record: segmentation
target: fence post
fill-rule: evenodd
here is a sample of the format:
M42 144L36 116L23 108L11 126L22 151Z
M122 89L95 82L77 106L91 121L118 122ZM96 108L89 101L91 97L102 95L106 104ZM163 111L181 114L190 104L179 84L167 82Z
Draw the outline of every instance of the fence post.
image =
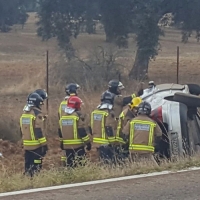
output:
M177 46L177 84L179 84L179 46Z
M46 56L46 91L49 97L49 52L47 49ZM46 108L48 114L48 102L49 104L48 99L47 97L46 104Z

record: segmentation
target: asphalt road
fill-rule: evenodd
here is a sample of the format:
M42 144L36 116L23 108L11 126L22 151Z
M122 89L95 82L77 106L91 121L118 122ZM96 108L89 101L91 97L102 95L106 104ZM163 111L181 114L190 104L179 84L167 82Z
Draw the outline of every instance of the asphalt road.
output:
M145 178L121 181L117 182L98 184L97 185L85 186L73 188L58 190L36 193L32 193L24 195L19 195L7 197L0 197L0 200L66 200L64 199L71 200L139 200L137 199L144 200L200 200L200 171L194 171L190 172L187 172L175 174L165 175L154 177Z

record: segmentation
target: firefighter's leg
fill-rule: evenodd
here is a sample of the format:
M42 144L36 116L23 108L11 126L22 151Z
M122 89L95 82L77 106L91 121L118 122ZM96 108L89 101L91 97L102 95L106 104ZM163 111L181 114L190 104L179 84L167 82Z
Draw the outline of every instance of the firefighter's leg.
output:
M129 158L129 144L123 144L121 147L123 154L122 152L123 155L124 160L125 159Z
M78 165L85 165L86 161L86 153L83 145L82 147L81 147L77 149L76 150L76 160L78 163Z
M42 162L43 156L42 156L44 153L42 147L39 148L34 151L34 165L33 169L34 173L36 173L40 172L40 171L42 168Z
M32 176L32 168L34 164L34 156L31 151L25 150L24 157L25 163L25 167L24 176L26 174Z
M69 167L73 167L75 158L75 153L74 149L67 149L66 152L67 163L66 166Z
M61 166L66 167L66 156L62 155L64 156L61 156Z
M110 146L108 145L102 145L99 147L99 151L100 159L101 160L106 164L107 164L111 163L111 159L113 155L112 156L112 151Z

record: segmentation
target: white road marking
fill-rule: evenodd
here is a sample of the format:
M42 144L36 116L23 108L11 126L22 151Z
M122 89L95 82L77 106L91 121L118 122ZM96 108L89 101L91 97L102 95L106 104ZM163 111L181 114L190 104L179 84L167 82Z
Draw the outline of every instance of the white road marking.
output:
M91 181L79 183L69 184L64 185L47 187L41 188L31 189L16 191L4 193L0 193L0 197L5 197L15 195L34 193L39 192L50 191L54 190L70 188L77 187L85 186L90 185L94 185L103 183L107 183L112 182L121 181L135 179L151 177L163 175L178 173L188 172L193 171L200 170L200 167L194 167L183 170L175 171L169 171L155 172L146 174L127 176L117 178L113 178L101 180Z

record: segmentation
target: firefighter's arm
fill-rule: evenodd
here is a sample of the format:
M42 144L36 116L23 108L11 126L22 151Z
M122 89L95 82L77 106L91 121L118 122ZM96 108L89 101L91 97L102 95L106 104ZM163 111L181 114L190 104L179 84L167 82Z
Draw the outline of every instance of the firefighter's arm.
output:
M58 118L60 121L60 115L58 111Z
M162 131L158 124L156 122L156 126L154 130L155 144L155 146L159 145L160 142L162 138Z
M130 127L130 122L126 122L128 123L123 127L121 135L122 133L122 136L121 136L124 140L124 141L128 143L129 141Z
M156 137L162 137L162 131L159 125L156 123L156 126L154 130L154 133Z
M20 126L20 136L22 139L22 131Z
M83 118L86 125L85 126L86 131L88 135L92 136L92 131L90 123L90 119L91 120L89 116L88 118L85 114L84 117L82 114L82 118Z
M78 126L78 133L81 139L83 140L87 147L86 148L89 152L91 149L91 144L89 135L87 133L86 127L85 120L83 116L81 116L79 117Z
M23 139L22 138L23 136L22 131L20 126L20 133L21 139L19 143L23 149Z
M142 94L143 96L143 92L144 82L141 82L139 86L138 92L137 93L137 97L141 96Z
M45 120L42 114L43 113L41 113L37 115L35 123L34 131L36 139L40 140L39 141L43 138L44 138L44 135L42 129L44 120Z
M78 132L80 139L81 137L85 144L86 143L90 143L90 139L88 133L87 135L87 130L86 126L87 128L85 121L85 116L81 114L80 116L79 114L78 128L77 126L78 130Z
M136 94L134 93L131 95L123 98L123 106L125 106L129 104L130 102L131 104L132 99L136 97Z

